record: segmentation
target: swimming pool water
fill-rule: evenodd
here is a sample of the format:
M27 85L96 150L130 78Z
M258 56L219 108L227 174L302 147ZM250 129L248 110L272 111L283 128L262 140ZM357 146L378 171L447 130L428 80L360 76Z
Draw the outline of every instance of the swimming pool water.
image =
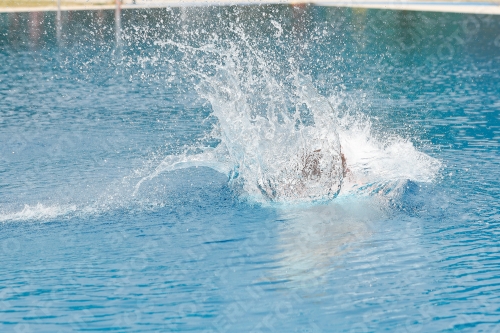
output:
M55 13L0 14L0 331L9 332L117 331L122 332L446 332L450 331L495 332L500 330L499 178L500 110L500 16L348 9L308 6L251 6L124 10L118 40L112 11L63 13L61 36L56 35ZM227 176L208 167L162 168L171 156L196 156L205 147L230 146L232 155L252 151L251 141L222 127L222 135L212 133L224 115L242 123L283 102L299 114L297 126L320 129L313 101L327 101L342 120L338 130L352 172L378 172L375 180L352 179L353 190L344 190L331 202L267 204L247 187L234 186ZM286 142L257 148L272 150L272 161L278 163L290 149Z

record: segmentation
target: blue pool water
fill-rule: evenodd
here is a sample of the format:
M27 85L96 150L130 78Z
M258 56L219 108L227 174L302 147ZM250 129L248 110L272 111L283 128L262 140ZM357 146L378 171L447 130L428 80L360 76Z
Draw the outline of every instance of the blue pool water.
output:
M212 7L123 11L119 35L111 11L63 13L59 36L54 13L0 14L0 332L116 331L121 332L496 332L500 331L500 181L500 17L301 6Z

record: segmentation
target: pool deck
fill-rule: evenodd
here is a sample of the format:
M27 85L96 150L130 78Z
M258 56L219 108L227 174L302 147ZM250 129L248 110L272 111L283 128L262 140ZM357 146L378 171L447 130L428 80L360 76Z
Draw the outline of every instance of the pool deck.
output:
M58 11L58 8L62 11L87 10L110 10L115 9L119 6L122 9L154 8L171 7L235 5L287 4L293 5L308 4L323 6L363 8L398 10L442 12L500 15L500 0L478 1L448 1L444 0L432 1L414 1L396 0L392 1L370 0L311 0L307 1L287 0L265 0L261 1L253 0L137 0L123 0L118 4L113 0L77 0L69 1L61 0L59 7L57 0L26 0L22 1L8 0L0 0L0 12L25 12Z

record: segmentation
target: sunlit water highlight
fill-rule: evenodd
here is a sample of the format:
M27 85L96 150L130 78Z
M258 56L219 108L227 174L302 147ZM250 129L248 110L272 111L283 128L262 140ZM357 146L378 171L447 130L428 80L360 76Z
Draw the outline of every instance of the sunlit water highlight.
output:
M265 7L191 8L124 12L121 40L116 43L112 12L64 13L62 35L56 40L53 14L0 15L0 157L0 260L0 330L41 332L101 330L136 331L314 331L494 331L498 320L498 192L499 101L500 22L497 17L307 7L269 6Z

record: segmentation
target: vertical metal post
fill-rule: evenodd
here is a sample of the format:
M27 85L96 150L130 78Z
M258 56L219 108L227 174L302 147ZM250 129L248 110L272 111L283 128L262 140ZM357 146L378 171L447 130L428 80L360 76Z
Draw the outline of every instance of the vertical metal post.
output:
M117 46L120 46L121 40L121 0L115 0L115 34L116 42Z
M58 0L57 2L57 6L56 25L56 32L57 42L60 43L61 39L62 28L61 9L61 0Z

